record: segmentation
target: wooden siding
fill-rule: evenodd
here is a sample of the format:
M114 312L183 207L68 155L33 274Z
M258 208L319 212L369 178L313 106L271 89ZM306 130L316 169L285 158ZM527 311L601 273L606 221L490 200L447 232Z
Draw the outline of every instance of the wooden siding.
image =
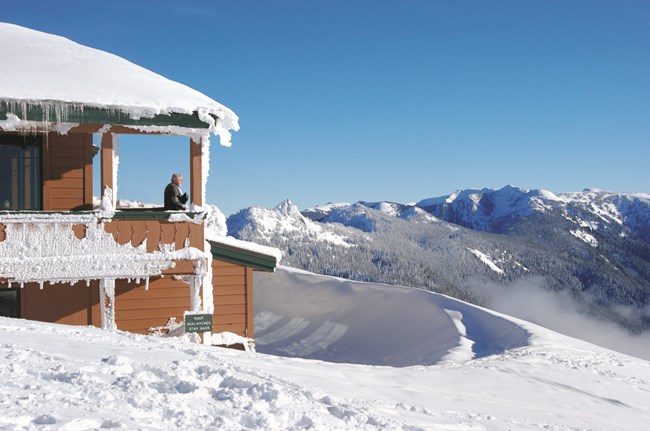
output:
M146 247L148 252L159 251L159 244L174 244L176 250L184 248L186 239L189 239L189 245L203 250L204 246L204 228L203 224L196 224L189 222L171 222L166 219L127 219L121 218L119 219L114 219L104 225L105 231L111 233L117 242L122 245L130 242L134 246L139 246L145 238L147 241Z
M116 280L116 295L115 304L117 329L144 334L148 333L149 328L164 326L172 316L179 323L183 321L184 312L190 310L190 296L189 287L185 282L168 277L157 277L150 279L148 290L144 281L137 283L126 280ZM74 285L45 283L42 290L37 283L27 283L21 291L21 317L40 321L76 325L88 325L101 326L98 280L93 280L89 288L84 281ZM253 272L251 268L215 260L213 260L213 298L214 302L213 333L228 331L243 336L253 338L253 287L252 282ZM7 282L1 282L0 288L7 287Z
M43 209L47 211L68 210L85 210L92 209L92 134L70 133L63 135L55 133L50 133L43 145L42 160L43 188Z
M85 282L79 282L73 285L44 283L42 290L38 283L26 283L20 291L20 318L55 323L74 325L92 325L101 326L101 318L98 297L98 281L92 281L88 287ZM7 288L7 282L1 282L0 288ZM11 287L17 287L14 282Z
M149 288L145 290L145 283L129 283L125 280L116 280L115 313L117 328L129 332L147 334L149 328L164 326L172 316L179 323L183 321L184 312L190 310L190 295L189 286L181 281L167 277L150 280Z
M115 316L118 329L135 333L148 334L148 328L165 325L171 317L175 317L178 322L182 322L184 312L190 310L190 299L189 286L182 281L168 277L162 278L158 277L150 280L149 289L145 289L145 282L137 283L130 283L126 280L116 280L116 302ZM20 318L63 324L101 327L101 311L99 301L99 281L93 280L88 287L85 282L79 282L73 285L45 283L42 290L38 283L26 283L20 291ZM0 288L7 288L7 282L0 282Z
M252 338L253 332L252 289L252 270L246 267L214 259L212 264L213 276L213 299L214 303L213 332L217 333L225 331Z

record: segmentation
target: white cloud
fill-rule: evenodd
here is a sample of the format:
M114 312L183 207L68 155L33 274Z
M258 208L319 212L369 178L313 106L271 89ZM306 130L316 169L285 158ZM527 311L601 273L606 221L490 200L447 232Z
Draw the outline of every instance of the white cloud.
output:
M473 292L486 300L486 306L491 309L529 321L570 336L582 339L607 348L650 360L650 332L647 331L641 334L634 334L616 324L587 315L584 305L579 303L565 291L560 292L550 291L545 288L545 280L541 277L527 277L515 281L508 285L474 281L468 286ZM619 315L628 316L640 313L647 316L650 312L650 307L640 309L632 307L618 306L614 308Z

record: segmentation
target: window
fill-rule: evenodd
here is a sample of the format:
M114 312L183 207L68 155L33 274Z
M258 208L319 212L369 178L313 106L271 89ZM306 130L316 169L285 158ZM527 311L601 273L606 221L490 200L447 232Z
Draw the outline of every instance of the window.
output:
M38 210L42 209L41 196L41 136L0 135L0 210Z
M20 291L19 289L9 288L0 288L0 316L7 317L12 317L16 318L20 317L20 296L19 298Z

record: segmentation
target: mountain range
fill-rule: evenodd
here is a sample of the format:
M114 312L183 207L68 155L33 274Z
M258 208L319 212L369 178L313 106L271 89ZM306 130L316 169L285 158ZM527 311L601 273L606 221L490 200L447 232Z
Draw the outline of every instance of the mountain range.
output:
M226 218L227 232L234 237L280 248L284 252L283 264L304 270L356 280L417 287L445 294L480 305L495 307L504 300L528 289L555 293L559 301L567 307L567 313L580 313L615 323L637 334L650 328L650 194L634 193L614 193L592 189L569 193L558 193L507 186L501 189L461 190L445 196L423 199L416 203L375 202L331 203L300 211L289 199L272 209L248 208ZM535 309L532 301L524 306Z

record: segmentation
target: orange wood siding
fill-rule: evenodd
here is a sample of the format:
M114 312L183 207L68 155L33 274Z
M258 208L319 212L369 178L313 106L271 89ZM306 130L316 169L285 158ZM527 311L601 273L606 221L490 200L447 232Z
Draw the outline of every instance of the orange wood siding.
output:
M203 250L204 246L204 228L203 224L197 224L189 222L170 222L164 219L114 219L105 224L104 228L106 232L111 233L117 242L122 245L130 242L134 246L140 245L145 238L147 241L147 252L159 251L159 244L174 244L177 250L184 248L186 239L189 239L189 245Z
M100 322L95 326L101 326L101 317L99 313L98 290L98 282L93 280L88 288L85 281L73 285L44 283L42 290L38 283L26 283L20 291L21 317L27 319L55 323L74 325L88 325ZM7 282L0 283L0 288L7 287ZM11 287L17 287L14 282Z
M55 133L50 133L43 145L42 163L43 185L43 210L75 210L92 209L92 134L70 133L63 135Z
M213 276L213 298L214 302L213 333L228 331L243 336L252 337L253 327L252 302L252 270L246 267L214 259L212 264Z
M115 316L118 329L136 333L147 334L149 328L154 327L164 326L171 317L175 317L177 322L183 322L184 311L190 311L190 288L185 282L166 277L151 279L147 291L144 280L140 283L129 283L125 280L116 280Z
M126 280L116 280L115 316L118 329L136 333L147 334L150 327L164 326L172 316L182 323L184 312L190 310L190 299L189 286L184 282L168 277L150 279L149 290L145 290L145 282L137 283ZM99 281L93 280L88 288L85 281L70 285L45 283L42 290L38 283L26 283L20 292L21 317L26 319L63 324L101 327L101 310L99 302ZM8 287L7 282L0 282L0 289ZM12 287L18 286L13 282Z

